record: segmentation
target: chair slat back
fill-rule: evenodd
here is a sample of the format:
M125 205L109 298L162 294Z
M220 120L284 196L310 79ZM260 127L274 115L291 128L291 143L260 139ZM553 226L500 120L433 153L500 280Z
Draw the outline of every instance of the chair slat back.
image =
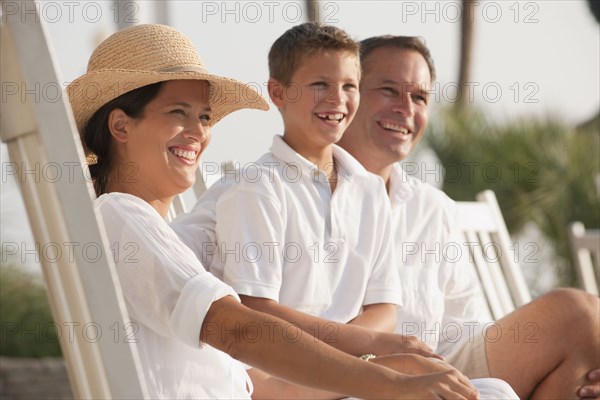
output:
M470 256L469 262L475 270L478 276L493 319L498 319L511 312L516 308L532 300L520 268L515 261L511 246L510 238L494 193L488 190L477 194L477 202L457 202L459 217L460 228L463 233Z
M92 200L95 196L85 168L84 155L65 91L58 100L30 94L32 89L53 85L59 87L60 79L49 46L43 18L39 15L21 18L22 13L6 13L0 26L0 72L3 85L3 99L0 122L0 132L2 139L7 145L11 162L23 197L36 245L40 248L39 257L55 324L62 332L59 337L73 392L76 398L110 398L139 399L148 398L146 385L135 345L124 339L136 328L130 325L111 252L114 244L109 247L101 220L97 220ZM13 5L35 11L40 12L33 1L22 1ZM51 167L56 174L50 176L39 175L35 172ZM5 85L18 90L4 93ZM113 333L118 334L118 340L114 340ZM20 91L28 89L29 95Z
M582 288L586 291L597 296L599 295L600 277L600 230L586 230L584 224L580 222L574 222L569 227L569 235L572 253L579 281Z

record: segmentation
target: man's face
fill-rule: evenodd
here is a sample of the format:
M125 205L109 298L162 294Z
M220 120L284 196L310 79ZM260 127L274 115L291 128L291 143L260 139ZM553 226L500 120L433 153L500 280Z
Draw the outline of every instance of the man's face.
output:
M364 70L360 86L361 100L359 108L351 128L360 140L361 151L369 151L371 157L390 164L406 158L423 136L428 121L429 95L431 88L431 76L425 59L418 51L385 47L372 51L363 62Z

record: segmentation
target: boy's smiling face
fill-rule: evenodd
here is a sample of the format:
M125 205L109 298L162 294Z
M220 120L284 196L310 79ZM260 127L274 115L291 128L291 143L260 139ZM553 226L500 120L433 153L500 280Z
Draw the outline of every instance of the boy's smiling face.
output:
M309 159L340 139L343 133L353 119L359 104L359 93L358 89L360 72L359 62L356 56L347 52L330 50L323 52L317 52L307 57L293 75L290 85L284 86L275 81L270 80L270 93L273 101L280 111L284 120L284 140L296 151Z

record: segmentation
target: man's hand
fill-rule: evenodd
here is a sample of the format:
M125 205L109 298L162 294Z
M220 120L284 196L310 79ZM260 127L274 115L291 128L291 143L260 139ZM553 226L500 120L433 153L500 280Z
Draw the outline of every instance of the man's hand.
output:
M382 356L374 358L369 362L376 363L406 375L408 379L404 387L408 398L439 398L478 399L479 397L475 388L465 375L447 363L424 357L414 354L396 354L394 355Z
M368 352L378 355L405 353L417 354L425 357L444 358L434 353L430 347L414 336L409 336L393 333L396 323L396 315L395 306L388 304L372 304L374 305L364 306L362 314L348 323L349 325L360 326L374 331L371 342L368 346Z
M425 357L415 354L395 354L391 355L379 356L369 361L386 367L387 367L401 373L409 375L420 375L444 372L450 370L455 370L455 368L449 364L431 358Z
M587 378L591 383L581 387L578 391L578 395L582 400L595 399L600 399L600 369L594 369L588 373Z
M377 332L369 352L380 355L403 353L417 354L424 357L431 357L443 360L443 357L433 352L433 350L427 345L414 336L409 336L398 334Z

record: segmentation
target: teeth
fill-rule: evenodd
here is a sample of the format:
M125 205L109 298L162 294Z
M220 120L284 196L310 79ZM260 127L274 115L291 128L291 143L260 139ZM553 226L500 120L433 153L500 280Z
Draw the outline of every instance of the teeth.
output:
M408 130L407 129L391 123L386 122L382 122L381 125L384 129L391 130L404 134L408 134Z
M190 160L195 160L196 156L196 152L194 151L187 151L179 149L172 149L173 154L175 154L177 156Z
M339 122L342 118L343 120L344 114L342 113L338 113L336 114L317 114L318 117L323 119L334 120L338 121Z

